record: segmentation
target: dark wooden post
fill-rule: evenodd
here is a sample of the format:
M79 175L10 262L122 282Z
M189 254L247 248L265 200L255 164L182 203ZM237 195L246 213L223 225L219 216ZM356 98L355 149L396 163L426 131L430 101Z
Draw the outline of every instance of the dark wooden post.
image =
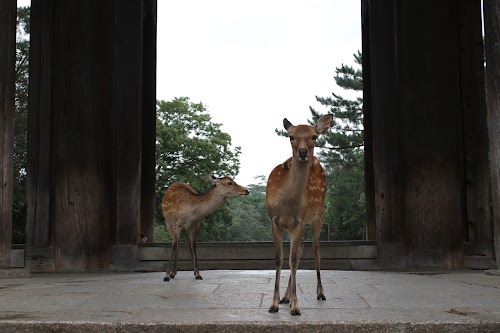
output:
M375 205L374 171L373 142L373 121L372 117L371 86L371 72L370 29L370 23L369 6L370 4L368 0L362 0L361 12L362 20L362 55L363 77L363 115L364 135L365 185L366 214L365 235L365 240L377 240L377 234L375 212L376 212Z
M34 271L92 271L114 269L132 270L138 259L138 245L143 219L152 233L154 220L154 178L156 43L156 0L136 0L118 4L110 0L77 2L42 0L32 0L31 45L28 178L27 268Z
M500 268L500 43L500 3L497 1L484 1L485 50L486 56L486 79L488 110L488 116L490 159L491 181L492 188L494 232L494 239L497 268Z
M154 217L155 147L156 129L155 124L156 114L156 0L134 0L121 4L114 9L113 40L114 50L113 73L113 193L114 245L112 249L112 270L133 270L138 261L138 245L141 241L140 233L144 234L150 242L154 241Z
M55 268L53 250L53 241L54 221L50 218L52 174L51 169L51 109L52 105L53 35L53 23L54 1L32 0L31 4L30 27L30 70L29 93L28 142L27 183L27 215L26 238L26 267L31 270L44 271L53 271Z
M460 267L463 263L463 245L469 229L473 239L482 241L488 238L486 150L484 95L482 88L481 32L479 3L448 1L433 2L429 0L414 2L364 0L369 4L363 4L363 9L368 12L368 18L363 17L363 38L369 37L368 46L363 40L363 56L368 60L369 84L365 85L365 96L369 97L365 110L371 116L373 131L373 157L375 218L380 263L398 266L398 258L405 258L400 264L409 267ZM471 223L467 229L467 218ZM368 34L364 26L369 26Z
M113 22L113 46L114 57L112 74L113 78L113 147L114 165L113 170L114 200L114 216L116 229L115 238L115 245L136 245L140 239L141 172L142 128L142 78L142 0L135 0L121 3L115 7Z
M456 1L442 1L438 3L429 0L414 2L398 2L397 6L398 26L398 60L400 107L400 129L402 213L401 218L404 224L406 248L408 252L408 264L412 267L426 267L431 266L453 268L461 266L463 261L463 242L465 238L465 204L462 132L461 100L460 81L459 33L457 29L458 7ZM431 33L439 30L439 34Z
M155 155L156 141L156 47L157 33L156 29L157 13L157 0L144 0L143 43L143 87L142 138L142 165L141 210L141 231L147 238L147 242L154 242L155 200L155 175L156 159Z
M461 101L463 117L463 141L464 147L465 181L468 241L476 243L483 243L491 246L492 232L489 209L489 176L487 118L484 82L484 56L482 34L481 1L460 0L459 5L460 62L461 76Z
M373 185L373 193L366 198L374 201L374 214L379 261L383 267L401 267L405 266L404 259L400 213L400 206L401 194L399 170L399 104L397 84L398 78L395 37L397 29L394 14L394 1L371 1L363 5L363 38L369 41L363 41L363 48L364 66L369 59L369 66L363 70L370 72L363 75L369 75L369 81L364 86L364 95L368 96L370 105L363 104L372 124L373 184L366 184L368 192Z
M16 31L17 0L0 0L0 231L0 269L5 268L10 268L11 260L12 228L13 180L14 125L15 103L15 85Z
M91 0L83 2L54 1L54 28L53 53L51 127L51 163L53 190L52 218L55 226L54 245L56 271L93 271L107 269L109 265L109 248L112 216L111 197L112 179L111 168L112 144L111 115L112 105L111 101L113 73L111 27L113 21L112 12L112 1Z

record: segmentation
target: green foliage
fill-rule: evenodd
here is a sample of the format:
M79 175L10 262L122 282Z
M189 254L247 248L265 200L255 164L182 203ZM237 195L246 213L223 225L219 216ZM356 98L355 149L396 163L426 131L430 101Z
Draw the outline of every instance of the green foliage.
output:
M326 207L324 220L331 222L331 230L330 239L341 240L349 240L362 239L364 234L364 228L366 217L365 209L364 180L363 151L358 151L354 154L358 162L348 166L337 165L329 174L328 179L328 187L326 201Z
M345 240L363 238L363 231L366 219L364 189L364 152L362 97L351 100L347 99L333 93L331 97L316 97L317 101L328 109L327 112L334 113L334 119L331 130L326 133L317 144L323 148L319 153L327 174L328 180L327 200L324 221L331 224L330 239ZM335 80L338 86L347 90L362 91L361 53L358 51L354 56L355 63L360 68L355 68L343 64L336 68ZM320 117L320 113L311 107L312 124Z
M167 230L167 229L164 223L162 224L155 224L154 227L154 242L159 243L167 243L171 242L171 237Z
M30 11L30 7L18 7L16 47L16 82L15 109L14 148L13 165L14 169L13 192L13 209L12 242L18 244L25 243L26 237L26 176L27 154L27 130L28 96L29 68L29 53Z
M156 127L157 131L156 154L156 224L164 224L161 209L161 202L163 198L164 192L169 185L177 181L182 181L189 184L200 193L208 191L210 185L203 179L203 175L229 176L234 178L239 170L239 158L241 151L240 147L231 148L231 136L221 130L221 124L213 123L209 114L203 104L190 102L188 97L175 98L171 101L157 101L157 114ZM227 202L202 222L198 237L198 241L218 241L227 239L232 220L231 214Z
M232 200L228 203L233 216L234 221L229 233L228 241L267 241L272 240L271 227L270 221L267 212L265 202L265 185L261 184L253 184L246 187L250 193L244 200Z

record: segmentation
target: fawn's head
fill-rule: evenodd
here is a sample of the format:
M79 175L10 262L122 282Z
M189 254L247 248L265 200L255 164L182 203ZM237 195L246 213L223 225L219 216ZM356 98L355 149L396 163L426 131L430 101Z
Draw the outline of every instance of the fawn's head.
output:
M333 114L327 114L318 119L316 126L304 125L293 126L286 118L283 121L284 128L288 131L293 153L293 158L301 162L309 162L314 154L314 149L316 141L319 135L324 133L331 127L331 123L333 119Z
M217 190L224 198L244 197L249 194L249 191L244 187L237 184L234 180L229 177L225 176L226 177L219 178L212 176L205 176L206 180L213 186L217 186Z

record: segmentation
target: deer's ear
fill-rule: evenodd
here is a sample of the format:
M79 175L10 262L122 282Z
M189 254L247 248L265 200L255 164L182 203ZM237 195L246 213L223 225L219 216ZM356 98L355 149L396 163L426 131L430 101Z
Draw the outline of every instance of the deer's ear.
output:
M205 175L205 180L207 180L210 184L214 185L216 184L218 180L219 179L212 175Z
M315 129L317 134L322 134L328 130L331 126L331 125L333 118L333 114L326 114L328 115L324 115L318 119Z
M293 126L285 117L283 120L283 125L286 130L289 131L289 128Z
M211 184L213 184L214 179L217 179L214 176L210 175L205 175L205 180Z

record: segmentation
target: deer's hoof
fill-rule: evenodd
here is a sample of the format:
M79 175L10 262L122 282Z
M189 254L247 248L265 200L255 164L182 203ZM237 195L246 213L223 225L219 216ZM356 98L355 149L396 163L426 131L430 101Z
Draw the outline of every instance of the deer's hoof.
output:
M278 303L283 304L288 304L290 301L288 298L284 297L280 300L280 302Z
M196 276L195 279L198 280L202 280L204 279L200 276Z
M326 300L326 298L324 294L321 293L317 295L317 300Z
M168 281L171 279L167 276L166 275L163 279L164 283L166 281Z
M301 314L300 310L298 309L292 309L291 311L291 315L296 316L300 316Z
M279 307L273 305L273 306L270 307L269 312L270 313L275 313L279 311Z

